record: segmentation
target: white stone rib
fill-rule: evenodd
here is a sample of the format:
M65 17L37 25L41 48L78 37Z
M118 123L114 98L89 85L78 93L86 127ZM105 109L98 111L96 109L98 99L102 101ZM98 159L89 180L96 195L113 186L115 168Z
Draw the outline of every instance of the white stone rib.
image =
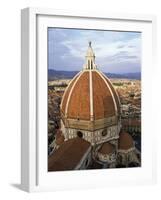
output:
M96 70L97 73L101 76L105 83L107 87L108 87L112 97L114 104L115 110L116 116L117 114L117 105L112 91L110 87L106 81L105 77L99 72L101 71Z
M69 93L66 105L65 112L65 117L67 115L68 107L71 96L73 90L80 77L85 71L81 71L74 83Z
M89 70L89 83L90 97L90 120L93 121L93 116L94 118L93 114L94 116L93 107L93 88L92 75L92 70Z
M69 87L73 82L75 78L79 76L82 71L81 71L75 75L68 85L65 91L67 91ZM62 108L62 104L64 100L65 94L65 92L62 98L61 104L60 105L61 110Z
M121 105L120 99L116 90L115 91L115 92L117 96L119 103L120 107ZM111 84L112 85L113 85L109 78L107 77L106 77ZM101 71L100 73L105 77L105 76Z
M126 150L122 149L118 149L118 153L125 153L125 154L135 150L137 148L134 147L132 147Z

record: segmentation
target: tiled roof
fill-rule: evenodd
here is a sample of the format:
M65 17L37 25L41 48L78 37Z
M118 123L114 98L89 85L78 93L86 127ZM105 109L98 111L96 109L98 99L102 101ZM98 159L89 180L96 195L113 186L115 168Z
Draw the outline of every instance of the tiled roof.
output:
M114 96L117 106L118 111L120 114L120 102L119 97L116 90L114 88L112 84L106 76L104 74L105 80L106 78L107 83L110 87Z
M133 147L134 147L134 142L132 137L129 133L125 132L121 132L119 137L118 144L118 149L121 150L127 150Z
M65 113L65 109L66 107L67 101L69 94L70 91L74 83L77 78L78 75L76 75L70 82L68 86L65 91L64 96L63 94L62 105L62 112Z
M115 150L115 146L107 142L103 144L99 150L99 153L106 154L110 154L114 152Z
M109 89L106 85L105 81L102 78L98 73L94 71L92 74L93 86L93 101L94 119L100 119L105 118L116 115L115 114L115 109L112 97Z
M71 94L68 107L67 113L67 117L70 118L74 119L74 118L78 119L89 120L90 118L90 101L89 84L89 72L84 72L86 73L82 73L82 74L78 79L78 80L75 85Z
M120 110L119 100L115 90L111 83L107 78L106 76L101 73L97 70L91 70L91 75L90 77L90 72L88 70L84 70L79 75L75 77L65 92L62 101L61 108L63 115L67 114L66 115L67 118L71 119L90 120L91 112L91 108L93 105L93 116L94 120L107 118L113 116L115 116Z
M53 154L49 156L48 161L48 171L57 171L72 170L77 166L90 146L90 143L81 138L77 137L78 138L71 139L64 142Z

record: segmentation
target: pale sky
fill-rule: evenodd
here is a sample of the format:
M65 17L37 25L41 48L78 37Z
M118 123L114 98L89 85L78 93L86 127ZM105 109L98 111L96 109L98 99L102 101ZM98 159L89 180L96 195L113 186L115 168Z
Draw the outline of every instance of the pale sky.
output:
M85 57L88 46L88 42L91 41L92 43L92 47L95 53L96 57L96 63L99 69L104 72L115 73L122 73L141 72L141 33L137 32L128 32L112 31L92 30L74 29L52 28L48 28L48 68L50 69L72 71L77 71L81 70L85 61Z

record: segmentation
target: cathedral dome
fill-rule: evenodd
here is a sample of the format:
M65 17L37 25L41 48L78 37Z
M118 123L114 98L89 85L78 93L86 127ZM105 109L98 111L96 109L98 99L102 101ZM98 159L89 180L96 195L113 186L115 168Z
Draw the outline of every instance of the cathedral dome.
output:
M61 111L62 119L67 128L71 126L69 125L75 122L70 120L77 120L77 127L74 128L88 129L89 130L92 125L88 123L88 124L81 126L81 121L85 122L86 121L91 122L101 120L102 125L99 126L99 128L105 127L105 123L113 123L111 124L117 123L120 115L120 104L118 95L109 79L99 70L98 71L97 66L95 63L95 55L91 46L91 43L90 43L87 51L86 60L83 70L78 73L70 82L64 93L61 104Z
M110 142L106 142L104 143L103 143L101 147L98 151L98 155L97 153L98 159L99 161L108 163L109 164L116 161L116 156L115 151L116 149L114 145L109 143Z
M120 135L118 142L118 149L121 150L126 150L130 149L134 147L134 142L132 137L129 133L125 132L121 132Z
M99 150L98 152L102 154L110 154L114 153L115 149L115 146L114 145L107 142L105 143L103 143L103 144Z
M62 110L62 112L66 118L76 119L83 120L92 120L92 119L96 120L110 117L118 115L120 111L119 100L115 90L107 77L99 71L97 70L84 70L77 74L76 76L71 82L65 92L63 97L61 106Z

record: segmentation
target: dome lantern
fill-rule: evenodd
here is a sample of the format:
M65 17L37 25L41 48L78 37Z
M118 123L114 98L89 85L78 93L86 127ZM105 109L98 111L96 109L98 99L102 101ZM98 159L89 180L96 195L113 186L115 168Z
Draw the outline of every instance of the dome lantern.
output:
M95 63L95 56L94 52L92 48L91 41L89 41L89 44L88 49L86 55L86 62L84 66L85 71L86 70L90 70L97 69L97 67Z

